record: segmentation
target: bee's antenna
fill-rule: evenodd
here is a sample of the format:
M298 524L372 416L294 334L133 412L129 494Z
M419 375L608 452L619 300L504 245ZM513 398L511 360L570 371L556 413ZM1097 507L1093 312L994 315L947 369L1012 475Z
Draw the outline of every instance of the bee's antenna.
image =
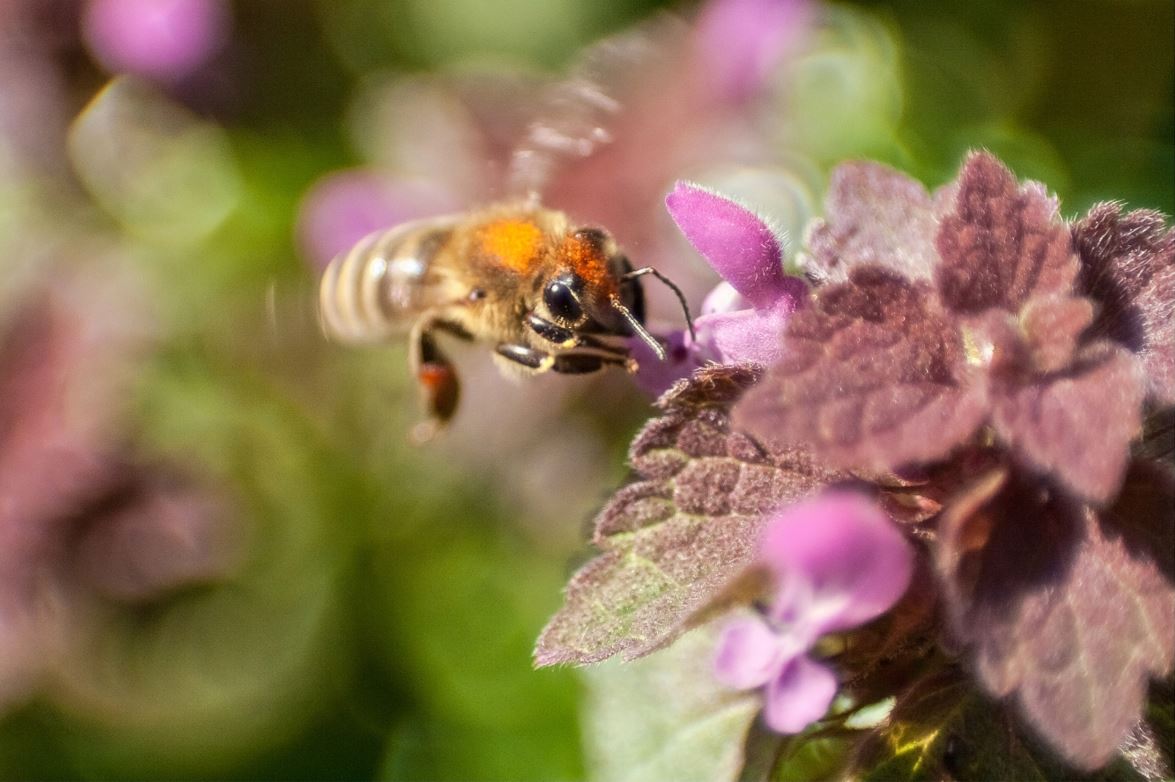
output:
M633 279L649 274L653 275L673 291L676 295L682 307L689 333L692 341L696 342L696 335L692 318L685 298L679 287L653 267L642 267L642 268L627 272L621 277L622 281ZM634 320L633 316L626 309L621 312L630 322Z
M621 301L617 295L610 296L610 302L614 309L622 315L635 332L654 352L660 361L666 360L667 355L664 347L643 325Z

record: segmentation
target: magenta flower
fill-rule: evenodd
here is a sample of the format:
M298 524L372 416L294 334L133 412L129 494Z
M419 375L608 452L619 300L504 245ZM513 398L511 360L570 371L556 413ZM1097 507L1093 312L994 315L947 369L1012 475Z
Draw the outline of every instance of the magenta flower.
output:
M774 578L775 596L762 616L733 619L722 632L714 673L721 682L739 690L766 686L765 723L780 733L798 733L825 714L837 690L836 676L828 666L807 656L821 636L863 625L887 611L904 593L912 575L914 554L911 547L885 514L865 498L853 493L831 493L784 509L768 522L760 542L759 561L768 568Z
M90 0L85 7L82 23L84 37L90 51L101 64L112 72L133 74L168 83L183 79L206 62L223 47L228 34L229 18L227 5L221 0Z
M632 346L642 369L637 377L643 387L656 394L707 362L726 364L749 361L769 365L780 359L781 335L786 318L802 304L808 290L801 279L784 274L782 241L764 220L742 205L695 184L679 181L666 198L666 207L684 235L724 281L707 295L695 324L696 340L684 330L667 335L669 359L660 363L634 339Z

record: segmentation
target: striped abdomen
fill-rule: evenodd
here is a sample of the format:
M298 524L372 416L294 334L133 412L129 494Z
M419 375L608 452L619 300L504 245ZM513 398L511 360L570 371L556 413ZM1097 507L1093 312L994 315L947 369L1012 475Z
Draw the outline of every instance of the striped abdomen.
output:
M436 289L440 283L432 262L449 237L452 218L438 220L414 221L366 236L351 249L332 260L325 271L320 284L320 311L322 326L329 337L348 342L371 342L404 332L421 312L444 299L443 292Z

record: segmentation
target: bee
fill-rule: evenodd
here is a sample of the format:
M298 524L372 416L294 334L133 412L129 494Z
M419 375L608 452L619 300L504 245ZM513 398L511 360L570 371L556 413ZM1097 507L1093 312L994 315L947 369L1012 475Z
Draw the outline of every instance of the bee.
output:
M622 106L628 78L693 45L680 21L665 16L638 30L607 38L588 48L565 80L551 82L538 94L538 105L506 168L505 191L518 199L460 214L408 222L368 236L330 262L320 282L320 320L326 335L343 342L374 342L408 332L411 370L419 386L427 418L413 433L414 439L425 441L452 418L458 405L459 383L456 370L437 342L440 334L491 345L498 364L505 371L523 375L546 373L587 374L613 367L635 374L639 367L628 346L635 336L660 360L667 358L663 344L646 329L642 278L653 275L677 295L691 336L695 330L683 293L674 283L652 267L634 268L611 234L600 227L578 225L563 212L541 206L540 194L565 164L586 158L613 141L611 129Z
M692 333L692 322L680 288L651 267L634 269L611 235L601 228L575 225L564 213L542 207L531 201L496 206L463 214L412 221L370 235L329 263L319 285L321 324L330 338L353 343L383 341L408 331L411 370L419 386L427 418L413 433L416 440L427 440L455 414L460 393L456 370L437 342L438 333L491 345L500 367L526 375L542 373L585 374L616 366L632 374L639 368L623 340L636 336L662 361L666 357L664 346L646 328L642 276L654 275L676 292Z

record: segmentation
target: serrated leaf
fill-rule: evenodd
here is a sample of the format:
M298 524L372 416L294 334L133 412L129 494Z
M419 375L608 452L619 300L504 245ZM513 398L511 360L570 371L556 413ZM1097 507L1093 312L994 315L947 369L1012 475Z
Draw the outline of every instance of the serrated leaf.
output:
M1041 186L1033 182L1020 187L1011 172L991 153L981 152L970 155L958 176L954 211L943 218L935 242L941 260L935 272L935 280L943 306L959 314L975 314L994 307L1016 313L1032 297L1069 294L1079 268L1066 225L1059 218L1057 201L1046 194Z
M718 684L711 673L717 634L712 626L691 632L675 645L635 662L621 664L615 660L587 671L584 725L590 777L594 782L659 782L666 780L717 782L737 780L748 758L743 745L762 703L755 692L735 692Z
M1125 349L1107 340L1087 347L1066 372L1006 392L993 399L992 422L1002 439L1027 461L1040 470L1054 475L1075 495L1100 505L1112 499L1118 491L1130 454L1130 444L1141 429L1144 386L1137 360Z
M1170 482L1142 467L1134 467L1116 504L1101 515L1058 494L1051 495L999 471L991 472L943 512L935 554L953 632L973 653L977 678L992 696L1013 696L1026 721L1074 767L1090 770L1107 763L1125 734L1141 716L1149 676L1167 675L1175 661L1175 588L1171 580L1174 498Z
M833 172L825 205L825 218L811 221L805 239L806 252L797 260L809 278L824 284L846 281L852 268L862 265L880 265L895 271L910 279L930 279L938 258L934 240L939 215L934 202L921 183L884 165L871 162L850 162L838 166Z
M849 282L818 289L811 306L792 315L785 330L785 355L735 407L735 424L764 441L782 445L802 443L835 465L880 471L895 470L910 462L939 460L974 433L987 412L984 385L970 379L959 332L938 309L925 283L912 283L890 271L869 266L853 269Z
M1080 287L1102 305L1093 329L1098 333L1118 341L1140 356L1147 371L1149 393L1162 404L1175 404L1175 232L1160 213L1141 209L1124 214L1119 204L1101 203L1073 226L1073 241L1081 259Z
M751 560L765 511L802 498L840 476L820 466L802 449L768 451L746 435L731 431L727 414L730 403L760 375L757 368L746 366L711 366L698 371L692 379L680 382L658 402L665 415L649 422L634 440L629 458L641 479L619 490L597 517L594 541L603 552L574 575L565 591L565 604L544 629L535 649L535 665L594 663L619 653L632 660L666 645L681 633L687 620Z

